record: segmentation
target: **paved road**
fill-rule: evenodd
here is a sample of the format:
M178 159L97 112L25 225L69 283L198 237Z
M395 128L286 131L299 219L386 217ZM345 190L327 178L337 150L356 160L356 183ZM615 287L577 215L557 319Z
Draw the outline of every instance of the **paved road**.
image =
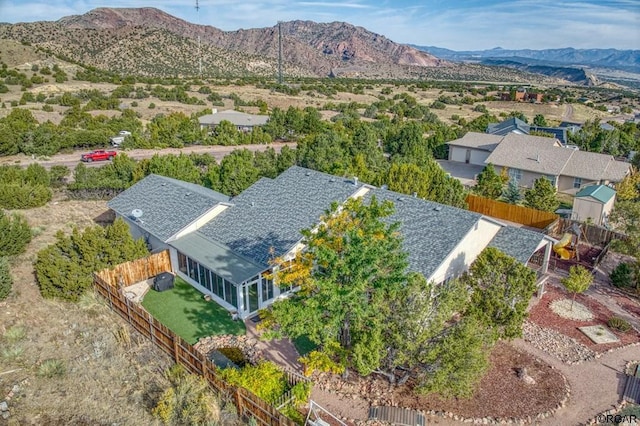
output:
M206 153L213 155L219 161L225 156L234 150L245 148L253 152L258 151L263 151L269 147L273 147L276 152L280 152L283 146L288 146L295 149L296 143L293 142L287 143L278 142L269 144L229 146L191 146L182 148L152 149L138 149L123 151L131 158L138 160L151 157L156 154L162 154L197 153L201 154ZM46 169L56 165L67 166L72 171L80 161L81 154L89 151L87 150L79 150L69 154L58 154L46 159L33 158L22 154L0 158L0 165L19 165L25 167L33 163L37 163L43 165ZM108 163L105 161L100 162L84 163L90 167L98 167Z

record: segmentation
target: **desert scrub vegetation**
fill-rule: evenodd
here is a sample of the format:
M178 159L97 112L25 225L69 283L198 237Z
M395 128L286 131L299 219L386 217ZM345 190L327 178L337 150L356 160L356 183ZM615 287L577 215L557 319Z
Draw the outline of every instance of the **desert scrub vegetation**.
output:
M26 329L19 325L14 325L5 331L2 336L2 349L1 353L3 359L10 360L14 360L20 357L24 353L24 349L20 342L26 338Z
M8 259L5 257L0 257L0 301L1 301L7 298L11 292L13 284L13 278L10 271Z
M185 425L189 424L208 425L214 425L219 423L221 418L221 404L219 400L209 387L204 378L187 372L180 364L176 364L166 371L166 377L171 385L163 392L157 404L153 410L153 415L167 425Z
M135 240L130 236L128 225L121 219L117 219L112 225L105 228L98 226L89 227L82 232L75 227L70 236L66 235L60 230L56 235L57 242L38 252L35 264L35 273L41 293L45 298L59 298L64 300L77 301L92 284L92 273L96 271L128 261L143 257L149 253L143 239Z
M18 166L0 166L0 208L9 209L24 209L42 206L52 198L52 192L50 187L51 183L49 174L43 166L36 164L31 164L25 169Z
M47 359L42 362L38 367L37 371L37 375L41 377L48 378L52 378L62 376L66 373L66 366L64 361L59 359Z
M16 213L12 214L8 214L0 210L0 257L14 256L24 252L26 245L31 241L32 235L32 231L27 222L24 216Z

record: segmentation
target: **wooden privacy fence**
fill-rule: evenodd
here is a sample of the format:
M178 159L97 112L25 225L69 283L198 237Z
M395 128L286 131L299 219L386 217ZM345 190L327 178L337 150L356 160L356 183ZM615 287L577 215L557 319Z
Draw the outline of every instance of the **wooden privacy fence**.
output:
M515 205L494 200L487 198L469 194L466 199L469 210L488 216L505 220L537 228L542 229L557 219L558 215L552 213Z
M296 423L281 413L273 406L246 389L234 386L224 381L218 376L214 363L188 343L152 316L140 305L126 298L118 286L125 282L124 286L138 282L143 281L159 273L170 270L170 264L165 262L168 258L168 252L162 252L140 260L126 263L118 266L114 271L102 271L94 273L94 286L97 292L107 300L111 309L123 318L137 331L150 340L158 347L173 358L175 362L181 364L191 373L202 376L213 390L222 395L230 395L241 417L252 417L256 419L258 425L273 426L294 426Z
M120 264L112 269L107 269L94 273L107 283L115 287L119 286L124 287L146 280L163 272L172 272L170 257L168 249L164 251L136 260Z

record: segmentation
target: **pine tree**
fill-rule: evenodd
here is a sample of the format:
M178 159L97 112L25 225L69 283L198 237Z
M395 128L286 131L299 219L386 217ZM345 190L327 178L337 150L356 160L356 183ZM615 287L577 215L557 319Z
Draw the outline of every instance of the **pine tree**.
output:
M534 181L534 187L525 191L525 206L544 211L553 212L558 208L559 204L558 200L556 198L556 189L546 177L541 177Z
M522 199L522 195L519 188L517 180L511 179L509 182L502 195L506 202L512 204L516 204Z
M502 195L503 189L503 181L500 175L496 173L495 168L492 163L488 163L477 177L477 183L474 189L477 194L484 197L492 199L497 199Z

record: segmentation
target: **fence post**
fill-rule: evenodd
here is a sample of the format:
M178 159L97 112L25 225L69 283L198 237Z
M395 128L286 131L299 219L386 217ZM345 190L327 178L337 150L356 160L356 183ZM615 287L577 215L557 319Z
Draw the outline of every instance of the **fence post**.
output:
M174 334L173 333L172 340L173 338L174 355L174 359L177 364L178 362L178 349L179 351L178 336Z
M236 406L238 411L239 417L243 418L242 417L244 414L244 408L241 401L242 400L240 390L240 388L236 386L235 389L233 396L234 394L234 402Z

